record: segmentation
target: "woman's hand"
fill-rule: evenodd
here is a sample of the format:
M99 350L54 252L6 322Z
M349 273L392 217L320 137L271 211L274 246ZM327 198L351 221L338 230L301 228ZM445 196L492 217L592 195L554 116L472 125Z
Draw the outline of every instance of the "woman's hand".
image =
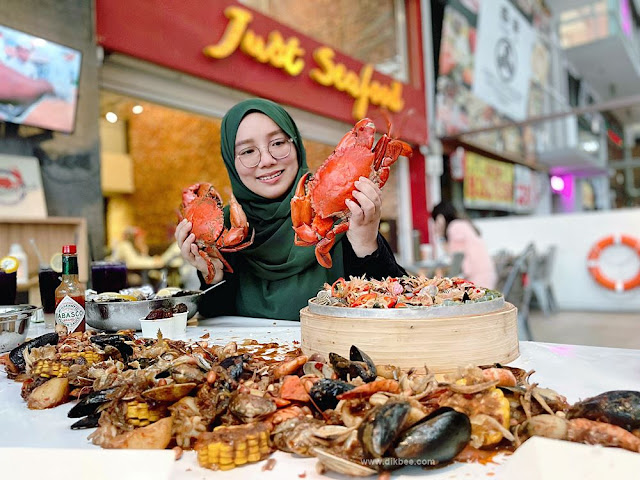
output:
M377 239L378 231L381 215L381 190L376 184L366 177L361 177L354 183L357 189L352 193L357 202L346 200L346 204L351 213L349 224L349 228L346 234L349 241L356 255L361 258L367 255L374 253L378 248Z
M207 277L208 269L205 259L199 254L199 250L195 242L195 234L191 233L192 224L184 218L177 226L175 232L175 237L183 259L202 273L203 277ZM215 274L212 284L218 284L223 278L223 263L217 258L213 258L212 262L215 269Z

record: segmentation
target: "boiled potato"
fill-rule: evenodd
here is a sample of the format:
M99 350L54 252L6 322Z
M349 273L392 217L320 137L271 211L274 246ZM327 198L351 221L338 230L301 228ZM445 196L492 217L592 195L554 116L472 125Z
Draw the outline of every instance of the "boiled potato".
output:
M68 398L69 388L69 383L67 378L52 378L32 391L28 398L27 403L29 409L45 409L54 407L66 402Z
M113 439L112 448L140 449L165 449L171 441L172 435L172 417L166 417L152 424L118 435Z

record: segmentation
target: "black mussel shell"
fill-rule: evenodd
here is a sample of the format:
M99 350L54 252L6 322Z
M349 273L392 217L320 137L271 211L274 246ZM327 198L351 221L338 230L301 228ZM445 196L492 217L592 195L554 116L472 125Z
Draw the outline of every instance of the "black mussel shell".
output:
M345 358L336 353L330 352L329 357L330 362L339 378L346 381L350 378L353 379L357 377L361 377L367 383L376 379L375 366L374 364L372 373L370 366L365 361L352 361Z
M97 410L99 406L111 400L110 395L112 393L116 390L116 387L106 389L92 392L81 400L69 410L67 416L70 418L79 418L94 414Z
M640 392L636 391L617 390L605 392L601 394L581 401L571 406L567 414L567 419L578 418L584 418L611 424L619 426L629 431L631 431L640 427Z
M342 381L329 379L321 379L312 386L309 392L311 398L317 407L321 410L334 409L338 403L337 396L354 388L354 385Z
M107 344L117 349L120 353L124 361L127 362L129 357L133 355L133 348L129 344L125 343L125 340L129 340L129 337L117 334L101 334L90 337L90 341L95 344L104 349Z
M89 415L79 420L72 424L70 428L73 430L92 428L98 427L98 422L101 414L96 412L95 414Z
M358 438L363 448L366 458L382 458L386 452L402 431L402 427L410 411L411 407L408 402L389 402L371 410L360 425L358 429Z
M244 369L244 364L250 360L250 355L246 354L232 356L226 358L220 362L220 366L226 369L229 373L230 378L237 381L243 373Z
M57 345L59 337L57 333L47 333L26 342L14 348L9 354L9 358L13 365L22 372L25 370L26 362L24 358L24 349L27 348L29 353L33 347L34 348L41 347L47 345Z
M433 466L451 461L469 442L471 435L471 423L467 415L445 407L437 410L418 423L401 434L392 448L392 456L396 458L428 461L428 465Z
M375 380L377 376L377 372L375 364L371 358L364 352L354 345L352 345L350 349L350 359L356 366L357 372L362 379L367 383ZM364 362L364 368L362 365Z

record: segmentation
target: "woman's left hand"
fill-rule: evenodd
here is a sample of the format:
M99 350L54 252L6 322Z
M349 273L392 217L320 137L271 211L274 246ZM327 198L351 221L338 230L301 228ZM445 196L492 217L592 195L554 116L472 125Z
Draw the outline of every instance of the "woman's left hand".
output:
M365 177L361 177L355 183L356 190L353 191L353 196L357 202L346 200L346 204L351 213L349 224L349 228L346 234L349 241L356 255L361 258L367 255L374 253L378 248L377 239L378 230L381 216L381 190L374 182Z

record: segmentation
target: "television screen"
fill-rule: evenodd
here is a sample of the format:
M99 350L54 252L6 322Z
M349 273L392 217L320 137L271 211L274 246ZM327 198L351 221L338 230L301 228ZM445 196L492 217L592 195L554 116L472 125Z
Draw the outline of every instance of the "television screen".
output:
M0 25L0 121L33 126L49 130L71 133L74 129L78 91L78 85L82 55L80 51L4 26Z

